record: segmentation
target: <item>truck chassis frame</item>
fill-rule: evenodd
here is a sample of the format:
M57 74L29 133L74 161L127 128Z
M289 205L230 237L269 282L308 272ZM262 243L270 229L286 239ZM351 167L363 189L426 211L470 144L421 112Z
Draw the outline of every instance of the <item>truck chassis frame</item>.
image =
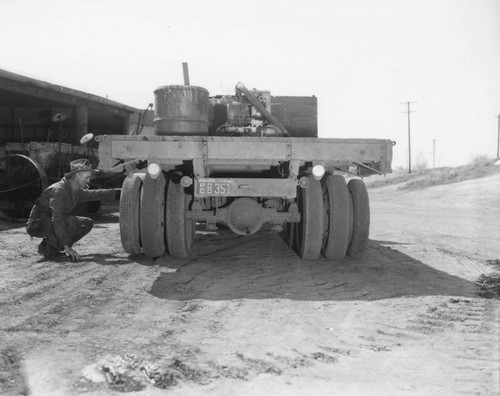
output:
M120 208L120 228L124 249L131 254L143 253L149 257L160 256L166 252L174 257L187 257L191 251L196 222L205 222L209 229L215 229L217 223L227 225L232 231L242 235L254 234L266 223L272 224L275 230L281 231L288 244L304 259L317 259L321 253L329 260L341 259L346 255L353 256L363 251L367 243L369 230L369 210L368 195L363 182L357 177L346 183L344 175L364 176L391 173L392 141L379 139L330 139L279 137L156 136L98 135L100 167L109 171L124 172L128 175L124 183ZM319 175L312 172L317 165L323 171Z

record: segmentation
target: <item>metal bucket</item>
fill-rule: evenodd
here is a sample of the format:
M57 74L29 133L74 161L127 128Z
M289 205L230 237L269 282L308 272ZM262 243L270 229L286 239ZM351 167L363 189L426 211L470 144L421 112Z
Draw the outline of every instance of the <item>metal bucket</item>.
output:
M156 135L208 135L209 124L208 120L209 94L207 90L200 87L184 85L171 85L157 88L154 92L155 96L155 117L154 119Z

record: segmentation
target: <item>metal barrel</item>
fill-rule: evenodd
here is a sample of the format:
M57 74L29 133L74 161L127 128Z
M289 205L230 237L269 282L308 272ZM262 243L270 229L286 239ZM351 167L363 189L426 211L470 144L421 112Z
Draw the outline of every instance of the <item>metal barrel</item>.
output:
M208 120L209 100L209 92L205 88L185 85L171 85L157 88L154 92L155 100L155 117L154 119L156 135L208 135L209 124Z

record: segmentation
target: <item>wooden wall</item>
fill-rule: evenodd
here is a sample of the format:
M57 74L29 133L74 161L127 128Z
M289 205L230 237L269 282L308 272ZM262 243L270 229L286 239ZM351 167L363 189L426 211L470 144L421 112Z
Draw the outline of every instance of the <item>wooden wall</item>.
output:
M63 141L69 143L71 139L71 131L75 131L75 120L73 108L69 107L59 107L55 108L39 107L12 107L2 106L0 109L0 144L4 144L7 142L21 142L22 138L26 142L32 141L53 142L58 141L60 124L52 121L52 116L57 113L62 113L68 115L62 125Z
M10 142L28 142L32 141L47 142L59 142L59 132L62 131L62 142L74 144L79 144L80 137L89 132L96 134L123 134L128 132L128 117L123 115L84 107L20 107L0 106L0 145ZM59 112L68 117L61 123L52 121L52 117Z

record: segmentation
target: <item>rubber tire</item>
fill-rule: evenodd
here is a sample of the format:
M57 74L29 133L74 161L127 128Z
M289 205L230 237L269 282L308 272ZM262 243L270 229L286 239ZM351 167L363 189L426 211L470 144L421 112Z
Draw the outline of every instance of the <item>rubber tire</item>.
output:
M169 254L174 258L185 258L189 256L192 246L196 229L196 224L194 220L187 219L186 214L189 209L189 205L191 200L191 196L185 192L185 188L180 183L180 176L174 173L169 179L167 191L167 202L165 214L166 232L166 243Z
M166 180L162 173L155 179L146 174L143 184L141 193L140 212L140 229L143 253L146 257L151 258L159 257L165 253L165 245L164 241L165 227L164 221L165 201L165 190Z
M140 254L141 252L140 225L140 198L143 181L145 175L136 173L130 177L126 177L122 185L119 207L120 229L120 233L122 245L125 251L131 255Z
M340 175L326 175L323 179L322 187L323 189L323 206L324 214L323 216L324 226L322 253L327 260L342 260L345 256L350 242L349 223L350 219L349 208L350 195L344 177Z
M323 233L323 197L321 183L310 174L308 187L304 189L299 186L297 199L300 215L301 213L301 220L294 229L294 238L297 244L296 250L301 258L305 260L315 260L319 258L321 252Z
M369 198L366 186L362 180L358 179L351 179L347 185L352 202L352 237L346 254L351 257L355 257L365 250L368 242L370 223L370 217Z
M295 224L297 223L286 223L284 226L283 235L283 239L288 246L293 250L295 250L294 240L294 236L296 231L295 228Z

